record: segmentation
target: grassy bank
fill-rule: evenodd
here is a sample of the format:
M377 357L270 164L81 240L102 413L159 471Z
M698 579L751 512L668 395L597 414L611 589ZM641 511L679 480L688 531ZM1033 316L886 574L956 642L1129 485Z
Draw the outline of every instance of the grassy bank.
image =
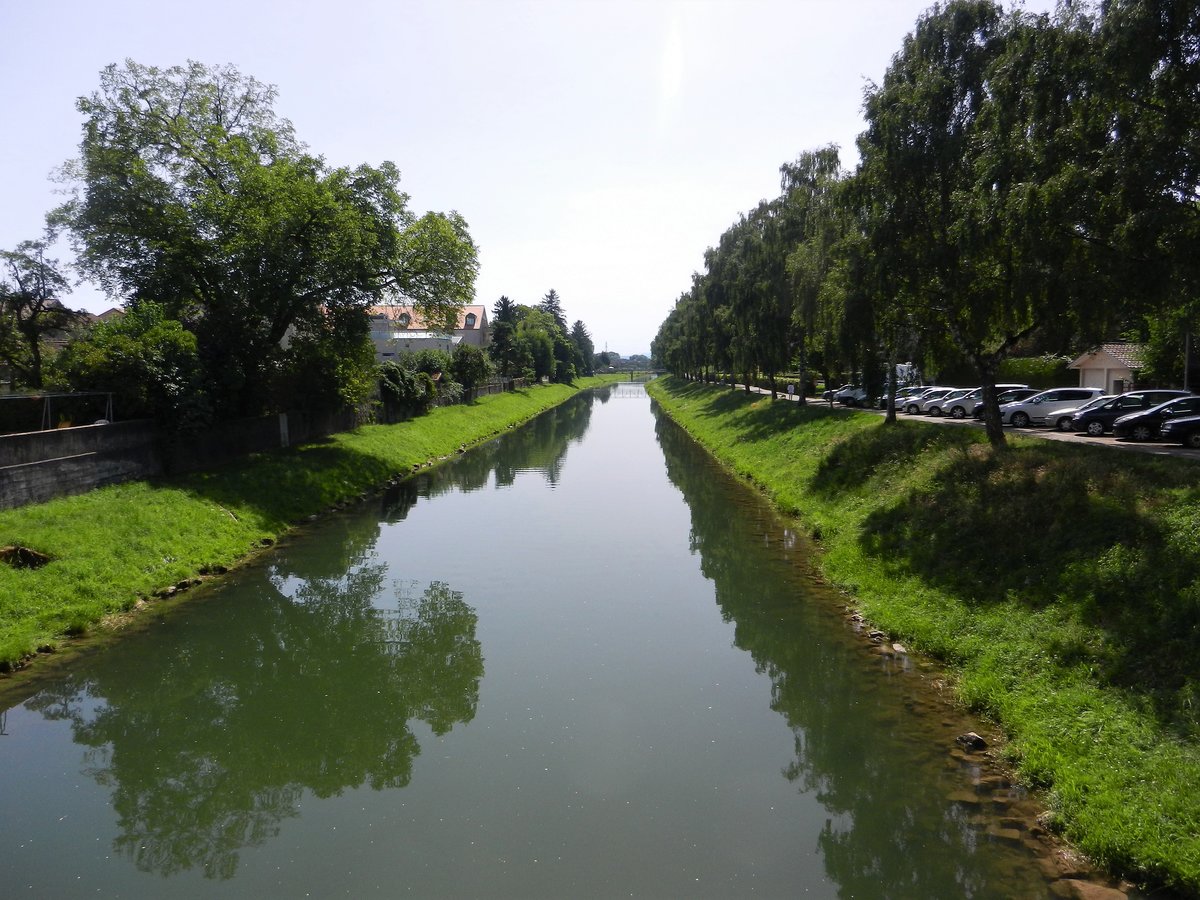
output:
M399 425L369 426L315 444L258 455L212 472L151 482L133 482L15 510L0 511L0 546L26 547L50 558L51 563L35 569L0 564L0 669L10 669L36 650L55 648L65 636L82 634L113 614L132 609L139 601L196 576L224 570L305 519L424 464L484 440L567 399L578 390L615 379L607 376L580 380L573 386L551 385L482 398L474 403L437 409L426 416Z
M963 701L995 718L1011 738L1005 751L1029 783L1045 788L1054 822L1074 844L1105 865L1143 882L1200 894L1200 500L1200 464L1046 440L1014 438L1008 450L994 452L975 429L948 428L907 421L888 428L875 415L811 407L667 379L649 388L665 409L736 473L754 481L782 510L798 517L823 547L821 565L830 579L848 589L871 622L952 666Z

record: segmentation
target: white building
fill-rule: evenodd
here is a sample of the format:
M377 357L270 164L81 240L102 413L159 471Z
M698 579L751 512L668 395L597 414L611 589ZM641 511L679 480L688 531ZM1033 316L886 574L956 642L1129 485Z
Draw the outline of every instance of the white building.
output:
M428 349L435 349L450 353L460 343L464 342L482 348L489 344L489 337L486 308L481 305L466 306L459 310L457 326L452 333L430 328L410 306L386 305L370 308L371 339L375 345L376 359L381 362L405 353Z
M1098 388L1109 394L1121 394L1134 389L1138 373L1142 367L1143 346L1139 344L1120 342L1104 344L1080 356L1069 364L1068 368L1080 370L1080 387Z

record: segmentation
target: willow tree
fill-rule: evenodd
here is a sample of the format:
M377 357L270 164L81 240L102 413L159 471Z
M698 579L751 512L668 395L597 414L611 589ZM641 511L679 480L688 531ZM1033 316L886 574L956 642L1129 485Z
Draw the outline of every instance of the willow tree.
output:
M1039 205L1033 187L1055 169L1033 127L1053 75L1041 62L1039 34L1054 27L1046 20L1017 12L1007 15L989 0L957 0L926 12L891 63L882 85L869 90L865 106L868 127L860 138L861 174L874 198L868 227L880 252L887 252L898 295L911 299L914 315L936 340L946 337L939 349L967 359L984 387L986 432L994 446L1006 443L995 403L995 383L1001 362L1025 339L1050 320L1070 315L1072 297L1051 265L1041 242L1058 227L1053 215Z
M798 359L801 384L805 382L812 347L821 346L823 358L828 358L830 346L825 338L837 331L830 320L829 293L825 286L836 257L836 249L845 232L846 220L839 195L842 173L837 146L832 145L802 154L794 161L781 166L780 227L780 250L785 256L785 270L793 300L791 309L793 348ZM804 401L804 391L801 387L800 396Z

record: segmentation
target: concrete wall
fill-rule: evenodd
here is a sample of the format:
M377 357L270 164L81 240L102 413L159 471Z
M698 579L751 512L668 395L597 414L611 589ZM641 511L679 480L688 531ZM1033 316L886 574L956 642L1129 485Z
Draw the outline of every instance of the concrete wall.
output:
M163 446L151 421L137 421L0 436L0 509L14 508L125 481L210 469L252 453L315 440L325 435L354 428L357 422L353 411L319 416L296 412L226 423L180 442Z
M21 434L0 436L0 508L11 508L44 501L60 496L82 493L100 486L153 476L161 472L161 462L155 446L153 422L134 421Z

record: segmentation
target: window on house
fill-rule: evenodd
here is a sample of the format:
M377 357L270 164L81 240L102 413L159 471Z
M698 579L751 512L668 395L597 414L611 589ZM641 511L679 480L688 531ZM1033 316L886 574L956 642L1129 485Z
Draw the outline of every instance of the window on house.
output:
M473 313L468 313L465 318L465 328L470 329L475 328L476 324L477 316Z
M407 328L411 322L411 316L407 313L401 313L396 319L401 328Z

